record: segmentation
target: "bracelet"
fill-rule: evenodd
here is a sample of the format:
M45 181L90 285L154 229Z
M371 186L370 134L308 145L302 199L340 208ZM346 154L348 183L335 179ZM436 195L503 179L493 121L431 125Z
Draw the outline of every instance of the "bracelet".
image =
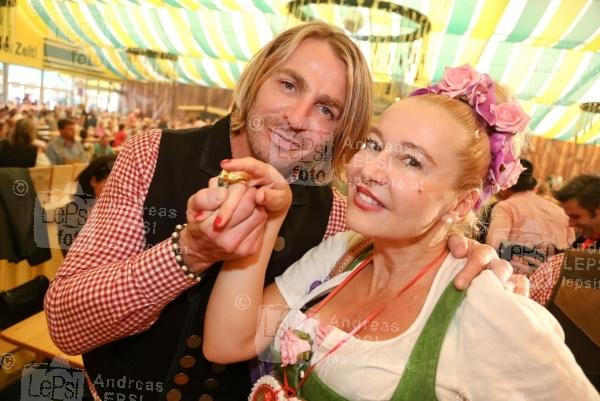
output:
M198 273L194 273L190 271L188 266L184 263L182 254L181 253L181 248L179 244L180 233L188 224L177 224L175 230L171 236L172 245L172 249L175 254L175 258L178 264L180 269L189 279L193 279L197 282L200 282L202 278L204 272Z

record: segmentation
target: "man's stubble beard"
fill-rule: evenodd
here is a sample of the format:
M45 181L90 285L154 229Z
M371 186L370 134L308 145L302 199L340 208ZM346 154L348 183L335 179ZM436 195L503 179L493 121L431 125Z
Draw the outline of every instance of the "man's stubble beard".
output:
M289 164L279 158L273 156L280 150L272 144L270 135L265 127L260 130L247 129L246 132L248 140L249 149L252 157L263 162L271 165L277 169L286 179L291 177L293 169L296 164L291 160Z

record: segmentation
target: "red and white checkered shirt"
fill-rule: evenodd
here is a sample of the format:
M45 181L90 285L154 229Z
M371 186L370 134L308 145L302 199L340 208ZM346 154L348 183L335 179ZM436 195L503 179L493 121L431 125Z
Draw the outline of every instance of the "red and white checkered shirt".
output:
M159 151L161 130L155 129L138 134L125 147L117 159L103 192L57 273L45 298L45 310L52 339L60 349L69 354L79 354L124 337L145 331L157 320L163 308L185 290L195 285L195 281L186 277L180 270L170 246L168 239L148 249L145 243L143 216L144 203L154 172ZM346 198L334 187L333 203L324 239L345 229Z
M550 257L545 263L542 263L529 278L530 282L530 298L545 306L550 299L554 287L559 279L564 260L564 253Z

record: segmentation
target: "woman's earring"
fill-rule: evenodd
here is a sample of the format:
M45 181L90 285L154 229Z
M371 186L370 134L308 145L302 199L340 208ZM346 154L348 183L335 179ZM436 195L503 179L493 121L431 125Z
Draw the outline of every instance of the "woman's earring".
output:
M454 222L453 218L452 217L448 217L444 219L444 223L448 225L452 225Z

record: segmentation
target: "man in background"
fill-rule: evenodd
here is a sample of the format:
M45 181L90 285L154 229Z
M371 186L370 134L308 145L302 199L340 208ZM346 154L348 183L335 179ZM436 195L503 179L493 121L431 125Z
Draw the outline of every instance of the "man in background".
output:
M592 175L580 175L571 180L560 189L553 194L568 215L570 225L576 229L579 236L572 246L563 253L556 255L543 264L530 276L531 284L531 298L545 306L557 319L565 332L565 342L593 385L600 391L600 326L596 315L600 305L600 176Z
M58 121L58 127L60 136L51 140L46 149L46 154L52 165L58 165L76 163L86 163L89 161L86 153L81 143L77 142L75 139L75 122L68 119L62 119Z
M586 250L585 249L598 251L600 247L600 176L590 175L581 175L572 179L559 190L554 192L554 195L569 218L569 224L576 229L578 236L570 248ZM543 264L530 276L531 284L531 298L544 305L548 302L560 277L561 269L564 263L564 254L562 253L550 258Z

